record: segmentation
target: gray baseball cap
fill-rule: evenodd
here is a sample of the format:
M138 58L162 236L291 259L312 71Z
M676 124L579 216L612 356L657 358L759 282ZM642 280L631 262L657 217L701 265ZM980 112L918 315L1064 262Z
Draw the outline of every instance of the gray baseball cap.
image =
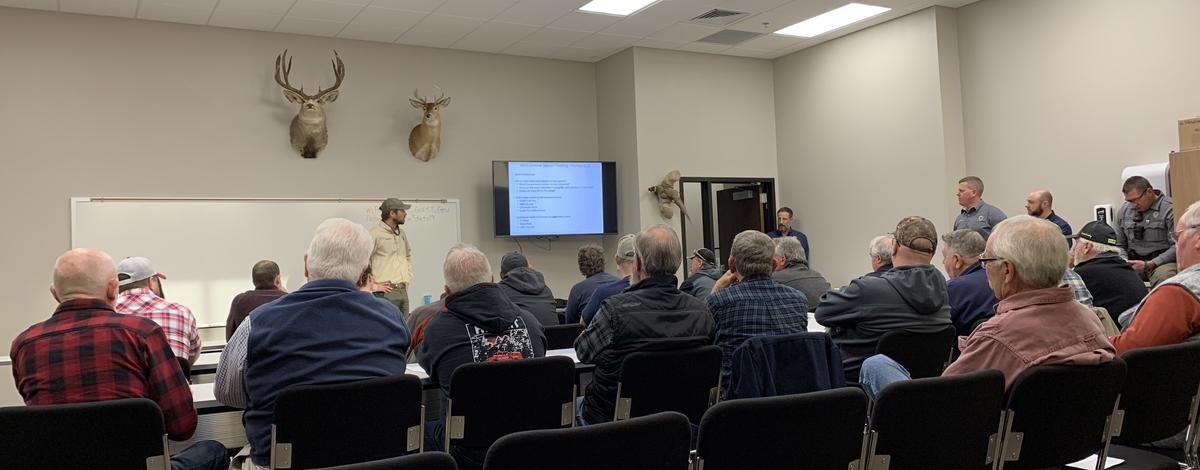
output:
M389 212L395 210L407 210L412 206L396 198L388 198L380 205L380 210L384 212Z
M156 276L161 279L166 279L166 276L156 271L152 266L150 260L144 257L130 257L122 260L117 266L117 271L120 287Z
M626 261L633 260L635 256L635 248L636 234L627 234L619 239L616 250L616 256L621 259Z
M502 256L501 267L501 273L507 273L514 269L521 268L529 266L529 262L523 254L517 251L511 251Z

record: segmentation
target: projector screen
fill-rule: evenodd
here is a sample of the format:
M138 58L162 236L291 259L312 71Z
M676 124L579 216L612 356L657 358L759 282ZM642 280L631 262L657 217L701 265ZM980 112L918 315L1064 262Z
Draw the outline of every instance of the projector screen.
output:
M495 236L502 237L617 234L615 176L615 162L537 162L493 161L493 185L495 228Z

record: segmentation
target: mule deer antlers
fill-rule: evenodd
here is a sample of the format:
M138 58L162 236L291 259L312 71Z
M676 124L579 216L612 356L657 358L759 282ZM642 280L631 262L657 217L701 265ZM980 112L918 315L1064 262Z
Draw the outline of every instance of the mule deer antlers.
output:
M304 158L316 158L318 153L327 146L328 137L323 106L336 100L339 95L339 88L345 76L345 65L336 51L331 61L335 75L335 83L328 89L318 88L316 95L307 95L302 87L298 89L290 85L289 78L292 65L292 60L285 51L278 55L275 62L275 80L283 89L283 93L287 100L300 106L300 110L291 122L290 137L292 147L301 153Z

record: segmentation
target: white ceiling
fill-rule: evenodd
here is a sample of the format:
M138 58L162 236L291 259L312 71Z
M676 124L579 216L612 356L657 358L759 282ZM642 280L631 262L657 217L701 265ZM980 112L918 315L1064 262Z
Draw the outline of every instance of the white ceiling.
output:
M288 33L591 62L598 61L630 46L639 46L771 59L934 5L959 7L977 0L864 0L860 2L890 7L893 11L821 36L807 39L767 34L731 47L696 41L722 29L688 22L691 18L716 7L748 12L753 15L726 28L754 32L771 32L845 4L851 0L665 0L626 18L575 11L589 0L0 0L1 6Z

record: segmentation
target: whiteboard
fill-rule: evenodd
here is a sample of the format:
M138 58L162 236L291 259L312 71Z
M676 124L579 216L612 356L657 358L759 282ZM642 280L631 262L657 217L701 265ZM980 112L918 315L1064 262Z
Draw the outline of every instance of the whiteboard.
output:
M362 223L368 230L380 222L379 204L385 199L272 199L71 198L71 246L104 250L117 261L132 256L148 257L156 269L168 278L163 284L165 298L185 305L193 311L200 326L224 326L233 296L252 288L251 269L258 260L269 259L279 264L286 289L290 292L299 288L305 283L303 259L316 227L325 219L339 217ZM402 199L411 204L404 227L412 246L414 277L409 289L410 306L421 306L423 294L429 294L436 300L443 288L442 267L445 254L461 240L459 200L438 200Z

